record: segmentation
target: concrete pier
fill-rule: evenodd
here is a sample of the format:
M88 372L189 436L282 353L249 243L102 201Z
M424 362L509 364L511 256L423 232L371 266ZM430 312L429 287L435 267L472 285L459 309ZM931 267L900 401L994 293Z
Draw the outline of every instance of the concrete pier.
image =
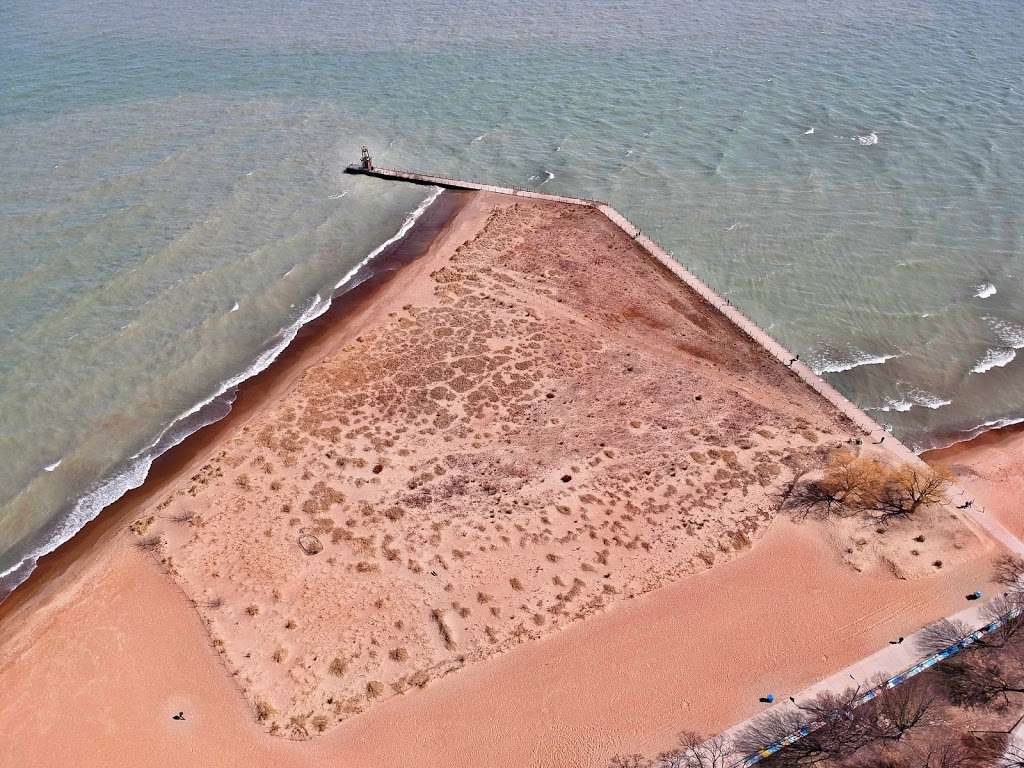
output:
M357 163L346 167L346 172L380 178L449 189L478 190L518 197L591 207L599 211L709 303L721 312L746 335L789 368L812 388L846 415L866 434L876 440L885 435L885 447L893 449L905 459L917 459L916 455L892 436L859 408L823 380L801 361L792 362L796 356L695 275L684 267L616 209L602 201L547 194L514 188L395 169L374 167L367 169Z

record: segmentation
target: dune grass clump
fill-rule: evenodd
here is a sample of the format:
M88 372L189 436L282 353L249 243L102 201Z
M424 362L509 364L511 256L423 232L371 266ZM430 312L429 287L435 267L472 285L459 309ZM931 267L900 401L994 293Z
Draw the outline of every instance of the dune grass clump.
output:
M255 702L255 708L257 721L262 723L267 721L277 713L277 710L265 700L260 699Z
M163 537L159 534L152 534L154 535L145 536L139 539L135 542L135 546L140 550L146 552L150 552L157 551L163 545Z

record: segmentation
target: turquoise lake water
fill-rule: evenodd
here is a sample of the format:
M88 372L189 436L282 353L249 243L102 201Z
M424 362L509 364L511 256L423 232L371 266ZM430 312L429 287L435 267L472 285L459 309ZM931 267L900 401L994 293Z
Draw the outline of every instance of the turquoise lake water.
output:
M342 175L365 142L380 163L609 201L909 444L919 449L1024 417L1024 17L1019 0L844 2L646 0L539 2L241 2L8 0L0 10L0 472L0 573L17 582L42 553L143 477L153 455L228 406L230 390L196 414L194 409L266 363L352 268L401 227L430 191Z

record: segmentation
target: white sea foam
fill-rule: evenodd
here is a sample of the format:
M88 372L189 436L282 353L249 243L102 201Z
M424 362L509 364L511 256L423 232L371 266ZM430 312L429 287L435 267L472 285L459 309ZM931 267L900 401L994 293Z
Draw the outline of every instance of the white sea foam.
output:
M333 200L338 200L343 198L349 194L349 191L344 191L340 193L330 195L328 199Z
M807 130L803 132L803 135L810 135L814 134L815 130L816 129L812 126Z
M361 268L378 255L386 248L403 237L432 203L438 198L443 191L442 187L435 187L433 192L411 213L407 217L397 232L390 238L386 240L369 253L365 258L348 271L345 275L335 286L335 290L346 284L358 273Z
M987 298L997 293L996 287L990 283L987 283L976 286L976 290L975 297L980 298Z
M892 399L886 401L885 405L870 409L868 410L873 410L885 412L890 412L894 411L899 412L908 412L915 404L907 400L890 400Z
M1024 326L1017 325L991 317L984 318L994 330L1003 346L1015 349L1020 349L1024 348Z
M739 224L739 222L736 222L729 226L726 231L733 231Z
M234 312L239 310L239 302L235 301L230 311L230 312Z
M184 411L164 428L149 445L128 459L123 470L99 482L77 500L46 540L12 566L0 573L0 583L12 576L20 584L30 575L41 557L55 550L71 539L85 524L92 520L106 507L144 482L155 459L204 426L222 418L224 413L204 417L199 423L183 423L219 398L229 397L226 406L233 402L232 390L244 381L264 371L295 338L301 328L324 313L331 305L331 298L322 298L318 293L300 316L277 335L273 344L257 356L253 363L242 372L224 382L213 394ZM336 289L347 283L358 270L389 245L404 236L415 222L443 190L437 187L406 219L397 233L376 248L335 285Z
M986 421L969 429L963 430L959 433L962 437L946 442L934 445L927 446L928 449L939 449L944 448L961 443L967 442L987 432L1001 429L1024 422L1024 417L1006 417Z
M950 405L953 401L945 399L923 390L917 389L912 389L895 398L887 398L884 404L880 406L866 408L863 410L886 412L906 412L915 407L922 407L934 410Z
M812 368L816 374L844 372L861 366L876 365L884 364L889 360L896 358L898 354L873 355L866 353L857 353L852 360L846 360L834 361L826 360L820 363L812 364Z
M46 466L44 470L48 472L52 472L58 468L62 464L62 459L58 459L58 460L51 464Z
M547 183L555 178L555 174L552 172L544 170L546 177L538 186L542 186L542 185Z
M872 132L866 135L850 137L852 140L863 146L869 146L879 144L879 138L875 132Z
M972 368L971 373L984 373L996 367L1004 367L1014 360L1016 356L1016 349L1011 349L999 348L987 350L983 358Z
M472 139L471 142L472 143L478 142L484 139L488 134L486 132L484 133L479 135Z

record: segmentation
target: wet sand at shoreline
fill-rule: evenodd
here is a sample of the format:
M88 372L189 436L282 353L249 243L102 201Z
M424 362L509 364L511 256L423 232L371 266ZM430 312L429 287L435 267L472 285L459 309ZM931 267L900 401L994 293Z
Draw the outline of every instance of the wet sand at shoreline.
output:
M753 713L764 691L794 691L958 606L966 592L986 585L992 546L954 512L928 541L947 565L933 573L889 541L854 546L842 527L775 519L773 497L798 468L811 468L854 433L849 424L593 211L475 195L444 228L427 253L389 280L346 297L346 310L321 323L260 382L247 386L228 419L194 436L145 483L38 571L0 610L1 729L10 735L0 756L15 765L102 764L130 752L133 763L226 765L395 764L414 756L421 765L603 765L614 752L665 749L678 729L719 730ZM168 719L179 708L191 714L184 724ZM156 535L148 552L134 545Z
M1018 538L1024 538L1024 512L1019 501L1024 497L1024 424L985 432L970 440L953 444L945 448L924 452L921 457L929 463L946 466L953 472L959 485L967 492L966 496L956 498L956 503L961 504L971 498L975 508L993 516Z

